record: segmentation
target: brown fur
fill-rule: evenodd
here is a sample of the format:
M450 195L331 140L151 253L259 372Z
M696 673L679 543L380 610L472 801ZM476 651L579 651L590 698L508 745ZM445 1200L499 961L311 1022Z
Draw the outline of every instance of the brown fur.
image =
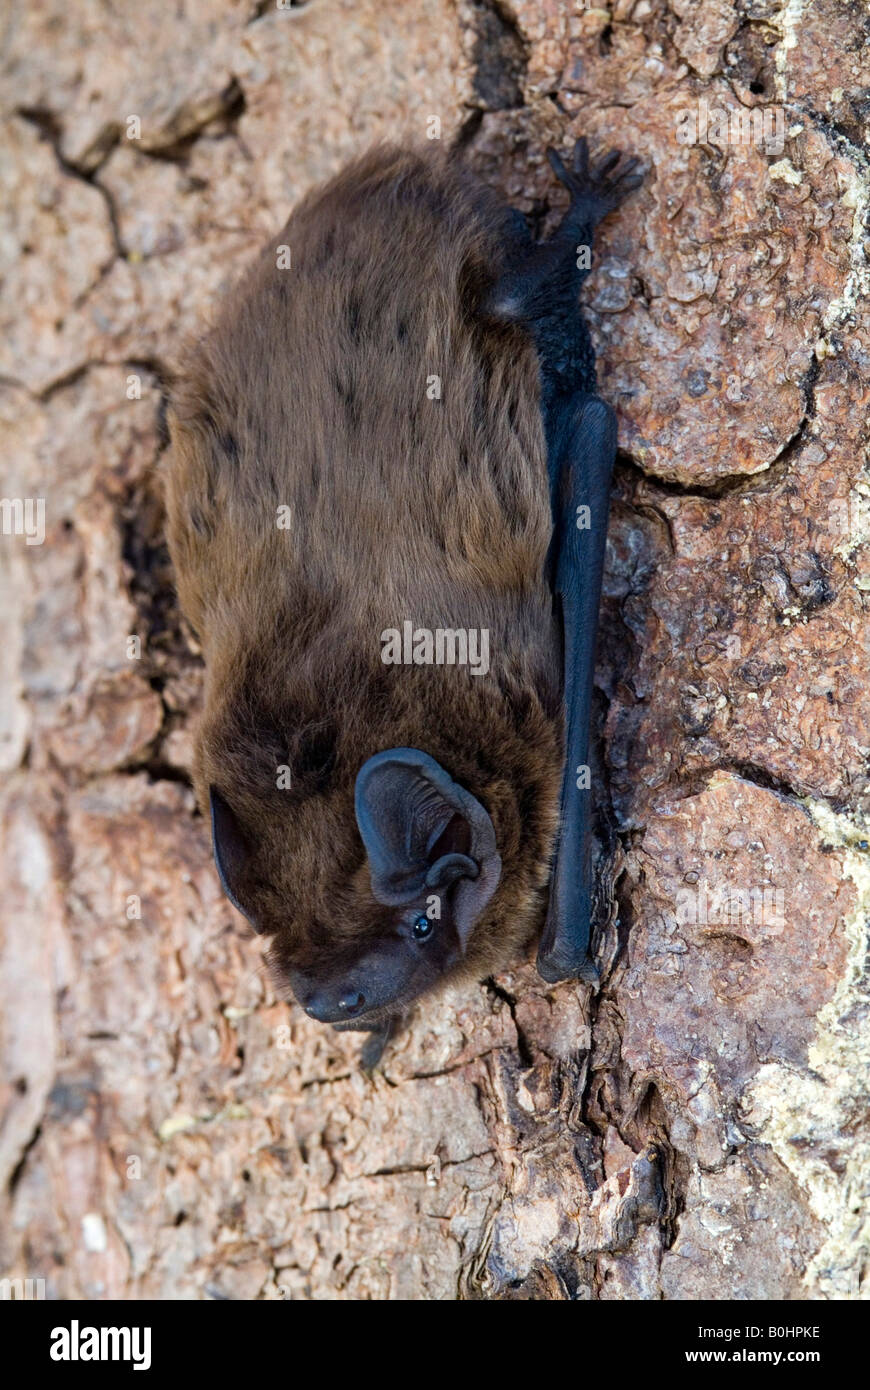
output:
M224 306L216 326L192 353L174 397L166 485L170 543L182 605L203 645L207 666L205 709L197 739L195 783L204 812L210 783L219 786L255 848L244 895L274 938L270 957L280 982L289 967L364 944L385 914L374 900L353 808L355 776L370 754L396 745L424 749L484 805L492 819L503 867L500 886L472 933L466 972L481 978L510 959L540 923L556 821L561 757L560 654L543 567L551 529L536 353L522 330L489 323L476 307L501 265L501 214L448 158L385 146L367 155L305 201ZM490 671L481 677L460 666L384 666L381 633L409 619L417 626L490 629ZM276 269L276 246L291 247L292 269ZM277 767L292 767L292 790L276 788ZM442 379L442 400L426 399L430 374ZM289 531L275 525L279 505L293 509Z

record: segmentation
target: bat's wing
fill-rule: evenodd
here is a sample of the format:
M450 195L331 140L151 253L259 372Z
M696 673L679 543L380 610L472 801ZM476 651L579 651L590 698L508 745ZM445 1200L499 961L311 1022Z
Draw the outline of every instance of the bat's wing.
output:
M636 158L624 161L616 150L592 167L586 139L576 141L569 169L554 150L548 152L553 169L572 195L569 207L552 238L532 249L510 245L506 269L491 292L485 308L495 317L524 322L534 337L541 366L541 402L545 425L554 532L548 560L548 575L562 623L566 720L559 830L552 873L548 914L538 956L538 971L549 982L578 976L596 981L598 973L588 954L592 908L591 771L589 764L589 731L599 604L605 551L611 477L616 449L616 423L612 410L597 397L593 346L578 304L578 287L588 271L595 225L643 181Z
M564 638L565 744L560 803L560 825L552 871L549 906L537 962L541 976L551 982L576 976L597 981L597 971L588 953L592 904L591 825L592 788L589 761L590 720L599 606L605 553L611 479L616 450L616 419L610 407L593 394L564 401L552 423L550 464L554 487L554 532L550 563L555 601L560 612Z

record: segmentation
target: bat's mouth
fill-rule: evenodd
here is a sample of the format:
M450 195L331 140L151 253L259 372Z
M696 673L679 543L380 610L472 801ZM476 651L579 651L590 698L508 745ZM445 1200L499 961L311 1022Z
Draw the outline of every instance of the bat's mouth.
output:
M406 1011L415 996L404 996L388 1002L366 1008L351 1017L332 1022L331 1026L338 1032L372 1032L392 1023Z
M346 1020L342 1022L336 1022L331 1025L335 1031L343 1032L360 1031L371 1031L395 1016L394 1011L381 1010L372 1010L370 1014L360 1016L351 1020Z

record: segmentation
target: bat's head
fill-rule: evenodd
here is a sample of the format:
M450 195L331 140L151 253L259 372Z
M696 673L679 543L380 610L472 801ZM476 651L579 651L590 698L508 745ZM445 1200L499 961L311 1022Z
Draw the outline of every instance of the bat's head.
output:
M434 758L414 748L401 747L377 753L366 761L356 777L354 792L355 825L335 824L333 887L324 895L309 884L304 920L291 925L277 920L267 894L255 905L255 853L227 799L215 786L209 790L215 858L225 893L258 930L274 936L271 960L309 1016L338 1026L361 1027L386 1018L432 987L463 962L475 927L498 886L502 870L493 823L482 803L453 779ZM348 860L341 839L349 831L366 856L341 883L341 865ZM329 878L328 863L320 879Z

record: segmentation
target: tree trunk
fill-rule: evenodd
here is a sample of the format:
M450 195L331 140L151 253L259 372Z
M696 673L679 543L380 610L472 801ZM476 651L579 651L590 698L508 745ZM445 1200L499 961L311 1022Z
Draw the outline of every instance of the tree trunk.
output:
M7 446L3 498L44 500L44 544L3 512L3 860L0 1276L41 1278L58 1298L833 1298L868 1296L870 1001L864 969L870 893L868 837L870 498L866 455L869 351L866 117L870 64L865 8L838 0L616 0L593 10L559 0L312 0L303 8L137 6L135 26L82 0L17 8L4 37L4 278L0 403ZM187 777L203 667L177 610L161 524L162 395L185 341L304 191L378 137L462 139L477 170L543 227L561 201L543 152L580 134L643 157L646 185L605 225L587 295L603 394L619 412L621 448L614 493L598 673L602 867L601 986L543 984L529 959L498 979L422 1003L371 1079L357 1069L358 1035L337 1035L273 997L256 943L221 893Z

